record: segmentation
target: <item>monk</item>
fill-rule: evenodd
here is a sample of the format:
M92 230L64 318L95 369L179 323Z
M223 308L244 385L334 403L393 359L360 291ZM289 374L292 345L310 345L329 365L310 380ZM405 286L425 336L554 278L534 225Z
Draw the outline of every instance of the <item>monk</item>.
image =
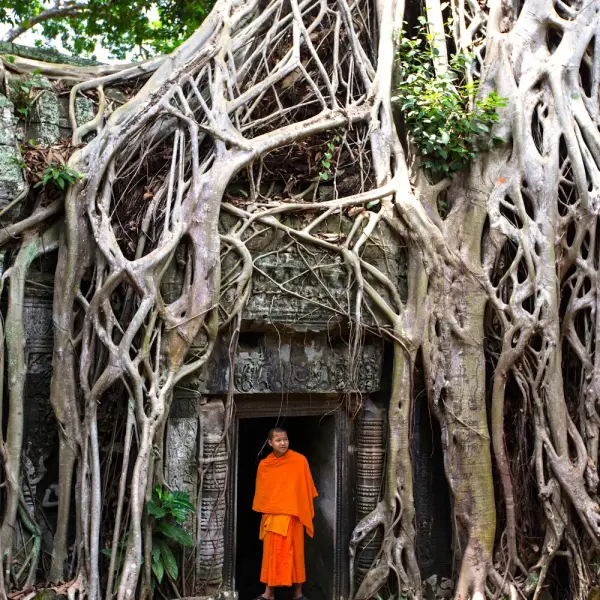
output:
M260 581L266 585L264 594L256 599L271 600L275 597L274 588L281 586L289 587L294 586L294 600L304 599L302 585L306 580L304 557L304 530L312 538L314 534L313 524L314 512L313 499L318 496L306 457L290 449L287 433L282 427L275 427L268 432L268 443L273 452L259 463L257 475L253 510L262 514L259 537L263 542L263 554Z

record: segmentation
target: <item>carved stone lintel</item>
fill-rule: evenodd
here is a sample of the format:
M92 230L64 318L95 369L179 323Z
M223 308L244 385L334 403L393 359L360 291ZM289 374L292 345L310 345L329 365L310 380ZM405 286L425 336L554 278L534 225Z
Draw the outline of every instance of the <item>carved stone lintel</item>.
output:
M237 392L243 394L287 393L320 394L352 393L356 392L371 393L379 389L382 372L383 347L380 339L365 339L360 356L352 369L347 343L332 344L327 335L280 336L260 333L251 335L247 338L241 337L236 358L234 384ZM228 353L229 343L221 340L200 378L200 391L204 394L227 394L230 367Z

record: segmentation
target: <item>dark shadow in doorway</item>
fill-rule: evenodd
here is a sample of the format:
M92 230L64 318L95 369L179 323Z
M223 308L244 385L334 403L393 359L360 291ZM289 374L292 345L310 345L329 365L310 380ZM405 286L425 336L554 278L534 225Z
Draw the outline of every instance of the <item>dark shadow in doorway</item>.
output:
M287 418L279 423L287 429L291 448L305 455L309 463L319 495L315 503L315 539L305 538L305 553L307 578L303 593L312 600L333 600L334 539L336 507L335 418L331 415L323 417L317 416ZM251 510L255 486L256 471L260 460L269 454L270 449L265 440L269 429L277 423L276 417L261 418L244 418L239 421L237 484L236 571L236 588L239 594L239 600L251 600L264 593L264 585L259 582L262 554L262 544L258 538L259 527L261 516ZM292 600L291 589L282 588L277 591L277 600Z

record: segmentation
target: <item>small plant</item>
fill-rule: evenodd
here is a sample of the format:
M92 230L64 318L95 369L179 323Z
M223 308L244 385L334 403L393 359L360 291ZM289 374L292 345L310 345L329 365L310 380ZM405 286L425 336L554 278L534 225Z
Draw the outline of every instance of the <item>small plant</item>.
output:
M51 163L43 172L40 181L34 185L35 188L40 187L45 187L52 184L64 190L67 185L71 185L80 180L83 176L69 167L68 165L59 163Z
M164 489L159 485L153 490L152 497L147 504L147 512L153 521L152 564L152 570L158 583L162 582L165 571L174 582L178 576L178 565L174 554L169 544L173 542L181 546L188 547L193 545L192 536L186 531L182 525L187 515L195 511L187 493L178 490L172 491Z
M176 558L170 544L174 543L180 546L188 547L193 545L192 536L183 528L182 524L188 514L195 512L195 507L191 504L188 493L181 491L172 491L164 489L159 485L153 491L152 496L146 506L147 514L152 518L152 571L156 582L161 583L166 572L173 581L177 579L179 571ZM124 564L129 533L127 530L122 539L117 545L116 549L118 553L116 564L118 575L117 582L119 582ZM112 554L112 549L103 549L102 554L110 558Z
M420 154L422 166L433 181L446 176L452 177L479 153L501 144L505 141L491 132L493 124L498 121L497 108L506 107L506 100L493 92L484 98L476 101L473 109L469 109L469 99L477 94L477 84L464 82L464 74L470 67L473 57L460 53L453 56L445 73L436 73L434 63L440 53L433 43L432 35L426 32L426 18L419 17L420 25L415 38L402 37L398 55L400 82L397 88L397 95L392 99L399 107L403 114L406 126Z
M36 69L32 74L24 78L15 79L10 81L9 85L11 92L11 99L14 103L16 112L20 114L23 119L28 119L36 99L36 89L43 87L43 81L40 75L40 70Z
M332 160L335 154L338 149L341 139L339 135L335 135L330 142L327 143L327 151L325 151L321 159L320 163L322 168L319 173L319 176L321 180L327 181L331 174Z
M23 170L27 168L27 164L26 163L23 159L19 157L11 156L9 160L18 167Z

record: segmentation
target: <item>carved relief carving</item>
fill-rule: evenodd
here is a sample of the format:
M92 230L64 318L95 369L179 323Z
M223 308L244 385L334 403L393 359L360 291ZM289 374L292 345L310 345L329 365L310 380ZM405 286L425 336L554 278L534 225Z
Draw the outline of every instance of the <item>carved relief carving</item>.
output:
M24 480L23 490L25 502L31 516L40 527L45 551L50 548L53 513L46 514L46 518L41 518L38 507L53 508L52 502L45 504L45 499L52 496L54 479L56 474L57 428L54 414L49 401L50 385L52 373L53 327L52 312L52 290L54 267L53 256L35 262L28 274L23 305L23 321L25 333L25 347L27 369L24 392L25 416L23 464L22 476ZM23 532L22 542L26 542L28 535Z
M224 416L224 406L220 400L206 401L199 396L188 392L183 398L175 397L174 408L167 425L165 456L165 478L170 487L188 492L196 508L196 515L185 525L192 531L197 543L192 561L194 565L192 591L195 595L219 587L222 581L224 554L225 484L227 476L228 455L226 446L222 439Z
M196 464L196 442L198 431L198 419L194 418L170 418L167 425L165 455L165 478L167 483L171 488L187 492L192 499L196 497L197 479L198 475Z
M379 389L382 372L383 347L381 341L376 339L366 339L355 368L351 371L347 344L330 344L327 335L301 336L281 336L266 334L253 334L250 342L240 342L236 360L234 383L237 392L245 394L278 393L350 393L354 392L371 393ZM229 373L228 343L221 341L200 377L199 391L204 394L223 394L227 392Z

